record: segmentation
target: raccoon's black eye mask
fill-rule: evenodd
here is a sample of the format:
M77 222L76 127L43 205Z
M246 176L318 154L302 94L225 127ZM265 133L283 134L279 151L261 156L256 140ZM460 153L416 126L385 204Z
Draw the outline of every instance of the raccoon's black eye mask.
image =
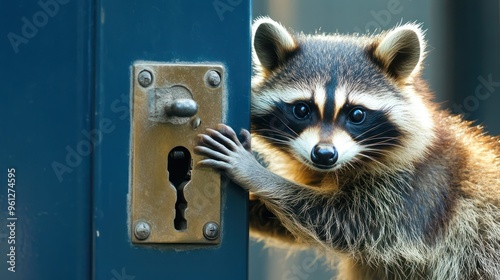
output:
M373 110L365 108L361 106L355 106L351 108L347 107L342 110L338 118L337 122L343 125L347 131L355 141L364 145L369 145L375 148L380 148L393 145L398 144L401 133L398 128L388 117L387 112L380 110Z

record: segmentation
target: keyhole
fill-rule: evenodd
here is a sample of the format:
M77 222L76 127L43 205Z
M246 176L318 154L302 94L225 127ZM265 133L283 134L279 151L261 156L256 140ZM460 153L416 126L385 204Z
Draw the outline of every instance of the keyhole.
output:
M177 193L177 197L175 205L174 229L181 231L187 229L187 221L185 217L185 210L187 209L188 203L184 195L184 188L191 179L192 161L189 150L179 145L171 150L168 156L168 166L169 180L176 189Z

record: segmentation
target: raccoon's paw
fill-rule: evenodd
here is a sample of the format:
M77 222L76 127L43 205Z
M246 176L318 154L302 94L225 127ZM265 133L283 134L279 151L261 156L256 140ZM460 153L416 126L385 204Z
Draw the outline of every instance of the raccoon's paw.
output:
M207 129L205 133L198 135L199 139L198 144L194 149L194 153L208 157L198 162L198 165L217 169L222 171L233 181L242 186L246 186L251 181L252 173L255 168L260 166L251 151L251 137L248 131L243 129L240 134L243 140L241 143L236 134L232 128L223 124L219 124L216 129Z

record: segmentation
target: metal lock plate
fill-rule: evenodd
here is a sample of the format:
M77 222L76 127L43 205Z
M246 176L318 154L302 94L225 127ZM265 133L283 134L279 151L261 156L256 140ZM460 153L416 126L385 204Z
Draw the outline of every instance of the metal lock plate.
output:
M193 150L197 135L209 127L213 127L222 122L223 97L224 91L224 68L220 65L188 64L166 64L141 62L134 65L133 72L131 167L131 190L132 194L131 209L131 235L133 243L197 243L218 244L220 240L220 175L211 169L193 169L193 164L200 160L199 156L194 154Z

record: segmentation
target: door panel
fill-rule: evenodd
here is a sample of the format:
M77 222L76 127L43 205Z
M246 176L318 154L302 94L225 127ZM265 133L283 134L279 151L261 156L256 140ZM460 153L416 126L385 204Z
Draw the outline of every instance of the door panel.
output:
M223 64L225 68L227 92L227 109L224 117L231 126L238 128L249 127L250 27L250 7L248 2L240 1L224 13L221 21L212 1L153 1L129 2L125 5L122 1L101 1L98 6L97 31L96 112L95 127L109 127L110 132L105 134L95 152L94 163L94 247L94 279L108 279L122 275L135 276L139 279L245 279L247 274L247 231L246 208L247 194L241 189L224 180L222 186L222 206L221 241L219 245L173 245L132 244L130 238L130 218L128 210L130 205L129 177L130 139L130 117L131 67L136 61L179 62L214 62Z
M2 130L0 140L0 279L89 279L91 268L91 158L91 142L86 136L91 130L91 111L93 100L92 71L92 31L89 27L93 18L92 7L88 1L49 1L1 1L0 6L2 17L0 48L0 94L2 98L0 105L0 118ZM9 168L15 169L15 182L9 186L7 182ZM15 272L7 270L15 265ZM8 202L12 208L8 210Z

